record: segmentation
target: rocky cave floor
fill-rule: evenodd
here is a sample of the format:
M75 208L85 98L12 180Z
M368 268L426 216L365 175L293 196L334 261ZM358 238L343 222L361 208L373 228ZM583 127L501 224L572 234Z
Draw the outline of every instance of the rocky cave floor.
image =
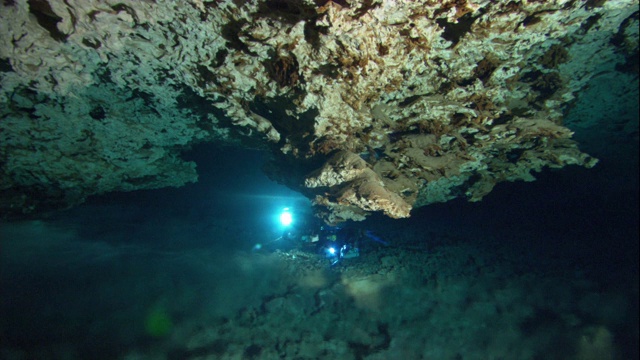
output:
M7 359L74 359L78 358L171 359L365 359L628 359L637 354L637 280L617 278L614 282L594 276L581 260L561 259L536 251L533 238L520 242L465 234L458 231L423 233L397 230L388 248L374 243L364 245L361 256L331 267L325 258L298 250L266 252L226 252L215 246L181 251L150 250L143 245L79 242L71 229L55 228L40 221L1 229L4 236L40 239L37 247L27 241L6 244L2 284L13 295L1 302L4 319L0 357ZM29 271L21 267L31 263ZM612 277L619 271L611 268Z

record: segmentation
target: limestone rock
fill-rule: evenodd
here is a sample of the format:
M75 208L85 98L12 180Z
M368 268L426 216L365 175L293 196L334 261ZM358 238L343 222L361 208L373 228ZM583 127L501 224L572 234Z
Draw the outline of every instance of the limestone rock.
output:
M408 217L411 207L400 196L386 188L385 184L377 173L372 170L364 160L357 155L346 151L341 151L336 154L320 169L305 180L305 186L309 188L325 188L325 196L318 195L315 200L316 205L322 205L331 208L333 216L327 219L332 223L347 220L361 220L363 214L352 209L361 209L367 211L382 211L387 215L393 218L401 218Z
M180 152L199 142L214 141L261 147L274 153L273 175L312 198L333 219L362 219L368 211L383 211L390 216L403 217L414 207L462 196L476 202L488 193L498 181L533 180L532 171L568 165L594 166L596 160L580 152L562 122L564 114L595 74L618 71L637 74L638 34L638 5L636 0L515 2L506 0L330 1L254 0L186 1L12 0L0 4L0 208L4 214L25 213L76 204L93 194L181 185L197 179L194 165L180 159ZM368 166L309 179L306 165L326 162L335 152L366 159ZM339 194L324 195L325 188L340 188Z

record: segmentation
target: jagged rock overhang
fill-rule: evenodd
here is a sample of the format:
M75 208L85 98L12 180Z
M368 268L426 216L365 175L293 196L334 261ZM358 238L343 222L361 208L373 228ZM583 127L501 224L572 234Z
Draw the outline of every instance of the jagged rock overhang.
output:
M637 1L578 2L448 1L247 1L189 1L178 7L175 2L101 1L75 2L31 0L2 3L2 112L0 153L3 169L0 187L5 211L35 211L46 204L34 202L33 192L58 194L51 205L76 204L91 194L179 185L196 180L195 166L179 159L179 150L201 141L239 142L244 137L261 142L275 153L270 173L314 199L332 221L362 218L369 211L382 211L393 216L408 216L408 210L398 211L391 207L406 209L463 196L477 202L500 181L533 180L532 172L573 164L593 167L596 160L580 152L562 122L562 114L597 71L633 71L633 54L637 54ZM318 171L338 174L349 162L364 165L369 179L309 187Z

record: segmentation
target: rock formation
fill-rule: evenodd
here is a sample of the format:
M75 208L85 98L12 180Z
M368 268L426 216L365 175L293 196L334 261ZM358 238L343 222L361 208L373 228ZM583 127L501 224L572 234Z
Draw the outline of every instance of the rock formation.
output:
M408 217L411 208L461 197L478 202L500 181L533 180L532 172L569 165L594 166L597 160L581 152L562 123L563 115L593 76L602 71L638 72L638 2L633 0L586 1L348 0L152 1L124 0L6 0L0 7L0 208L3 214L23 214L78 204L93 194L181 185L198 180L194 164L180 159L180 152L197 143L215 141L262 148L273 153L269 174L313 199L328 221L361 220L369 211L381 211L392 217Z

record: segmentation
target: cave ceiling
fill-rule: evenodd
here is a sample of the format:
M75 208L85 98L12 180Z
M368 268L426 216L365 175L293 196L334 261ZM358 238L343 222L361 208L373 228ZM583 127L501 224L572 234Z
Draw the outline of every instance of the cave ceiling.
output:
M571 165L593 167L599 160L581 151L562 119L594 76L603 71L637 72L638 42L638 1L629 0L547 1L305 0L201 1L5 0L0 6L0 211L10 215L30 214L80 204L89 196L111 192L179 186L198 180L196 166L179 155L194 145L208 142L264 149L272 154L264 170L272 178L311 198L319 215L329 222L363 219L373 211L395 218L408 217L413 208L457 198L479 201L501 181L532 181L536 172Z

